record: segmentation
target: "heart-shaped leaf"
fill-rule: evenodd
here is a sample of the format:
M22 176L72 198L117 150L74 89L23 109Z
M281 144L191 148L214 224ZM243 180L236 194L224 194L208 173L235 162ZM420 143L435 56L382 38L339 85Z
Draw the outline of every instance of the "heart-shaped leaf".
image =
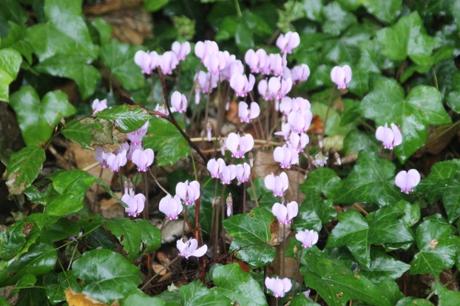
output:
M0 101L4 101L8 102L9 96L9 86L11 82L15 79L19 71L20 66L22 62L22 58L20 54L16 51L12 49L2 49L0 52Z
M141 108L137 106L131 106L124 104L108 108L98 113L97 114L97 118L113 121L123 132L131 132L138 129L144 125L151 117L146 111Z

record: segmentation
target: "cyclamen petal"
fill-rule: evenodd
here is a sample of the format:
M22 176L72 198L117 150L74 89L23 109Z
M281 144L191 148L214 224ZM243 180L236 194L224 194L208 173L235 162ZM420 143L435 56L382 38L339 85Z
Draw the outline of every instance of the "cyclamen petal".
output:
M342 66L335 66L331 71L330 76L332 81L336 84L338 89L342 90L346 89L351 81L352 77L352 72L350 66L346 65Z
M158 55L157 53L153 51L149 53L142 50L140 50L135 53L134 61L136 65L140 67L142 71L145 75L150 75L155 68L157 67L158 61Z
M277 39L276 44L282 53L287 54L291 53L293 49L297 48L299 46L300 42L300 37L298 33L296 32L288 32L284 34L281 34Z
M412 192L419 183L421 178L420 173L415 169L410 169L409 171L405 171L403 170L399 172L398 173L395 178L395 185L399 187L402 190L400 191L407 194Z
M390 127L386 124L383 126L379 126L376 131L375 135L376 139L380 141L383 145L385 149L387 149L391 150L396 146L400 145L402 142L402 135L399 129L395 124L391 123Z
M277 218L278 222L285 225L290 224L293 219L297 216L298 212L298 206L297 202L293 201L285 205L279 203L275 203L272 207L272 211L273 215Z
M182 211L183 209L180 199L177 195L173 197L172 196L168 194L160 200L159 205L159 210L164 214L165 214L169 221L170 220L176 220Z
M291 69L291 77L293 82L295 83L302 82L307 80L310 74L310 70L308 66L309 65L303 64L295 66Z
M297 150L290 147L286 145L285 145L281 147L276 147L273 153L274 159L276 162L280 163L281 168L285 169L289 169L292 165L295 165L299 163L299 156Z
M248 123L252 120L258 117L260 113L260 108L258 104L254 102L251 103L249 107L246 102L242 101L238 103L238 115L241 122Z
M106 99L98 100L100 99L95 99L92 103L92 107L93 115L97 114L97 113L102 111L107 108L107 101Z
M207 245L204 245L199 248L198 249L198 244L197 240L193 238L189 240L184 242L182 239L177 240L176 245L176 246L179 251L179 256L183 257L187 259L192 256L197 258L201 257L206 254L207 250Z
M176 194L187 206L192 205L199 199L200 195L200 186L199 182L195 181L191 182L188 181L184 182L179 182L176 186Z
M134 151L131 158L132 162L136 165L139 172L146 172L147 170L152 164L154 160L154 151L151 149L145 149L139 148L135 150Z
M317 232L313 230L305 230L297 232L295 236L298 241L302 243L303 248L309 248L316 244L318 241L318 232Z
M183 61L190 52L191 51L190 44L189 42L185 42L181 43L176 41L172 44L171 48L172 50L176 55L176 56L179 61Z
M135 194L133 189L131 188L126 188L124 194L121 199L127 206L126 208L125 206L125 212L126 212L128 216L135 217L139 215L144 209L145 204L145 200L146 200L144 195L140 193L139 194Z
M226 185L230 184L233 179L235 179L236 175L236 166L234 165L227 165L229 166L224 166L221 170L219 177L221 181L222 184Z
M247 152L251 151L254 145L254 140L251 134L246 134L243 136L239 136L238 134L234 133L230 133L227 137L225 141L225 148L231 152L233 157L236 158L242 158Z
M266 277L265 280L265 285L267 289L271 291L273 296L276 298L280 298L285 297L286 293L290 291L292 287L292 283L289 278L285 278L273 277L275 278Z
M188 105L187 99L184 95L177 91L174 91L171 96L171 100L172 112L174 112L185 113L187 109L187 105Z
M236 178L239 184L245 183L249 181L251 173L251 168L249 164L247 163L242 163L244 164L240 164L236 165L235 172Z
M146 121L142 127L135 131L128 133L127 136L128 140L130 140L131 144L140 145L141 145L142 141L148 130L149 122L150 121Z
M264 184L267 189L271 191L274 195L278 197L282 197L288 188L289 183L287 174L285 172L281 172L280 175L276 176L273 173L268 175L264 178Z
M209 171L212 178L219 178L223 168L226 167L225 161L221 158L217 159L217 160L213 158L208 161L207 166L208 171Z

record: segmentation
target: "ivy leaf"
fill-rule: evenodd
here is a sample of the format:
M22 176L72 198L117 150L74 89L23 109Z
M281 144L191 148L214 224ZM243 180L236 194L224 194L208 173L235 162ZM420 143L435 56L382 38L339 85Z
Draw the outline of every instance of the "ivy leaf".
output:
M83 208L83 203L86 192L97 179L97 178L81 170L69 170L65 171L61 171L54 174L51 178L53 188L55 192L48 200L45 210L45 214L52 216L65 216L77 212Z
M181 159L184 158L190 154L189 146L187 142L174 125L165 119L153 118L150 121L148 133L144 139L144 147L153 149L155 153L156 164L159 166L172 165Z
M401 13L402 5L402 0L398 0L376 1L360 0L364 5L370 14L375 16L382 21L389 23L394 21L397 16Z
M78 118L80 119L73 120L67 123L65 127L60 131L66 138L79 144L84 148L89 148L94 143L112 143L112 126L108 127L109 123L105 125L101 122L99 122L93 118Z
M273 220L271 212L264 208L254 208L250 213L236 215L224 220L223 224L226 231L233 240L230 246L231 252L236 251L239 258L251 265L257 267L261 267L268 263L272 262L275 257L275 248L269 244L271 240L271 235L270 226Z
M335 258L331 259L315 247L304 253L301 259L301 272L304 277L306 286L311 288L318 292L322 299L324 299L327 305L334 306L342 306L349 300L358 300L371 305L386 306L395 305L390 299L391 294L386 286L382 286L381 283L374 283L358 272L354 272L341 261Z
M348 12L342 9L342 7L337 3L332 2L323 8L323 14L325 18L323 25L323 32L334 35L338 35L351 25L356 22L356 17Z
M350 210L339 215L338 218L339 222L332 231L328 238L327 247L333 247L346 246L357 260L358 261L365 266L369 266L370 260L369 226L367 222L358 212Z
M414 12L409 15L400 18L397 23L390 27L381 30L377 32L377 41L380 46L382 54L392 60L397 61L402 61L409 57L412 61L421 66L431 66L433 61L431 54L436 45L435 39L427 35L421 18L417 12Z
M411 266L390 256L383 252L371 252L371 262L369 266L366 270L362 272L365 276L372 280L377 281L383 281L389 278L393 279L397 279L403 275Z
M6 184L10 193L10 194L17 195L22 193L25 189L31 185L33 181L37 178L42 168L44 162L46 158L44 150L41 148L33 146L27 146L22 149L12 154L9 159L6 171Z
M452 77L452 88L450 92L448 93L447 98L447 103L451 109L455 111L456 113L460 113L460 71L456 71L454 75Z
M72 79L76 82L80 93L83 99L86 99L94 93L101 78L99 71L94 67L86 63L85 58L78 55L71 55L65 54L63 55L56 55L46 59L36 66L34 67L37 71L49 74L54 76Z
M457 306L460 300L460 292L456 291L449 290L441 285L438 281L435 286L436 294L438 295L439 299L439 306Z
M346 204L352 204L357 202L361 202L373 204L377 204L380 206L388 205L396 202L402 198L401 193L394 187L394 179L395 167L393 163L385 159L382 159L371 153L362 151L359 155L358 160L353 169L345 179L337 186L332 193L332 197L335 202Z
M76 110L69 102L67 96L64 92L58 90L46 93L41 102L37 93L33 87L27 85L22 86L20 90L16 92L11 96L10 103L15 111L23 137L27 145L38 145L45 143L51 136L55 127L60 121L63 118L74 114Z
M411 263L411 267L410 272L413 274L427 274L429 273L435 276L438 276L440 272L453 266L456 258L456 246L459 242L458 237L453 236L453 228L438 215L432 215L424 220L418 227L416 233L416 241L419 251L414 257Z
M121 243L128 254L128 258L132 260L136 259L141 254L145 252L154 252L161 244L161 235L160 230L147 221L142 219L132 220L126 218L108 219L105 225Z
M22 58L20 54L16 51L12 49L2 49L0 52L0 101L8 102L9 98L9 86L12 81L15 80L22 62Z
M414 87L405 99L403 89L395 80L391 79L380 78L376 81L372 92L365 96L361 104L361 109L364 116L375 121L379 125L394 123L398 125L402 132L403 140L402 144L396 147L395 151L400 161L403 162L425 144L428 133L428 126L433 125L449 124L451 120L444 108L441 101L441 95L437 89L433 87L421 85Z
M266 301L265 295L261 287L257 281L253 279L249 273L242 271L238 264L234 263L235 264L220 265L216 266L212 269L211 276L213 282L217 287L218 292L230 299L234 303L241 305L268 305Z
M84 282L83 293L99 301L107 303L116 300L124 298L140 284L141 280L140 274L138 268L132 264L120 254L107 249L97 249L86 252L72 264L72 270L73 275Z
M121 84L126 90L136 90L143 87L145 82L141 71L138 66L134 62L134 55L136 51L135 47L112 40L112 41L104 45L101 50L101 58L104 65L109 68L111 73Z
M145 111L141 108L137 106L131 106L124 104L122 105L114 106L97 113L97 118L113 121L123 132L130 132L138 129L143 126L144 123L152 117Z
M147 295L141 291L140 290L136 290L135 292L130 294L126 298L121 301L121 306L134 306L132 305L139 306L166 306L166 303L159 298L157 297L152 297Z
M450 224L460 217L460 190L458 187L460 183L460 160L456 159L453 160L438 162L432 167L429 176L424 179L418 188L418 192L426 197L429 203L434 204L437 200L442 200Z

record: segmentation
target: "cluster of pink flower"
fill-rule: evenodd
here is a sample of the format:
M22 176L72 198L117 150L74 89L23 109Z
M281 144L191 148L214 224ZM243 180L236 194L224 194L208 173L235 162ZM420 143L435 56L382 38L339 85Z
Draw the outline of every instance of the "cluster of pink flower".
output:
M174 42L171 47L171 50L160 54L154 51L148 52L140 50L136 52L134 60L137 65L141 68L142 72L146 75L150 75L154 69L159 68L163 74L168 75L172 74L172 73L179 63L184 60L191 50L189 42Z

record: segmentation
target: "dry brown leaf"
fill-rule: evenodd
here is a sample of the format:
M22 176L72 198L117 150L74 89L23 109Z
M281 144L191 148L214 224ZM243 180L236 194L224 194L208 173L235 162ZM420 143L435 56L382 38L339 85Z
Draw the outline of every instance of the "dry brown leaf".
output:
M229 107L227 112L226 113L226 119L230 122L234 124L238 124L240 121L238 115L238 102L235 100L233 100L229 102Z
M69 288L65 290L65 292L66 300L69 305L70 306L110 306L107 304L105 304L95 300L81 293L74 292L72 289ZM116 304L112 304L112 306L118 305Z
M99 201L98 209L97 213L98 212L105 218L114 218L123 217L124 215L124 208L119 204L115 198L111 198L109 199L103 199ZM121 198L121 193L115 193L117 198Z

